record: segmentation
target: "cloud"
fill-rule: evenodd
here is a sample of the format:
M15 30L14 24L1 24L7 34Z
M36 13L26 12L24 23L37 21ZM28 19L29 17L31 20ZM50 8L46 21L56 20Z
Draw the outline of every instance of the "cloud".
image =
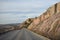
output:
M40 15L38 14L33 13L31 14L27 14L23 13L25 14L16 14L18 15L14 14L0 14L0 24L4 24L11 23L20 23L24 21L28 18L30 18Z
M7 0L4 1L5 0L0 0L0 11L2 12L11 11L15 11L20 12L18 11L25 12L31 11L35 9L35 10L39 8L47 8L52 5L56 3L57 2L59 2L59 0L45 0L47 1L41 0L24 0L26 1L22 0L8 0L10 2L7 2ZM2 2L1 3L1 1L2 1ZM16 1L17 1L17 2L16 3ZM46 2L47 2L47 3L46 4Z
M1 12L10 11L24 11L22 12L30 11L36 8L40 8L44 6L43 4L36 2L37 3L33 2L0 2L2 5L0 6L0 10Z
M0 24L13 23L17 23L22 22L28 18L34 17L38 16L42 14L42 12L46 11L46 9L50 7L52 5L58 2L60 2L60 0L0 0Z

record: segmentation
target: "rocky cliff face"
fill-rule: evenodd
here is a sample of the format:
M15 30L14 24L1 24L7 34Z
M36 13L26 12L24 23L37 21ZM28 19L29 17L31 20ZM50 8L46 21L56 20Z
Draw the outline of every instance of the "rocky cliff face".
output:
M58 40L60 40L60 3L56 3L56 4L49 8L48 9L47 11L38 17L36 19L35 17L33 21L28 27L28 29L33 31L39 34L47 37L51 39Z

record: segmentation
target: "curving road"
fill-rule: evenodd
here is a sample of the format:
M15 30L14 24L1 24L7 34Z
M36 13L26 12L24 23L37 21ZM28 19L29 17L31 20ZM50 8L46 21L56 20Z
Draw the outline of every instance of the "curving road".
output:
M34 33L24 28L20 30L17 30L11 31L0 36L0 40L51 40L49 39L44 37L36 34L37 33Z

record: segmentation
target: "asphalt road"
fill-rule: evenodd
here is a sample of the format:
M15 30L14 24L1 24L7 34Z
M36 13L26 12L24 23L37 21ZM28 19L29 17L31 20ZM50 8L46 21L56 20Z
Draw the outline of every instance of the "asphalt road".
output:
M20 30L16 30L8 32L0 36L0 40L51 40L49 39L44 37L36 34L37 33L34 33L24 28Z

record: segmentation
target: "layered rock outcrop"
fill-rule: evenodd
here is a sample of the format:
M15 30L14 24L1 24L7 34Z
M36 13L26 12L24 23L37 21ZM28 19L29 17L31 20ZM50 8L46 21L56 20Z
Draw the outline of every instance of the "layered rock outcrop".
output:
M28 27L28 29L35 32L39 34L47 37L54 40L60 40L60 3L56 3L56 4L49 8L48 9L47 11L38 17L36 19L35 17L33 21Z

